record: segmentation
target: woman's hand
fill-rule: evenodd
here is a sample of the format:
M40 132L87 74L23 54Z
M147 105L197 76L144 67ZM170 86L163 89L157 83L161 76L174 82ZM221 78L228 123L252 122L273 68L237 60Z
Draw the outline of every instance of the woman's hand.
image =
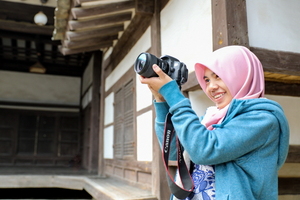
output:
M161 102L165 101L162 95L158 92L161 87L172 80L169 76L162 71L160 67L155 64L152 66L154 71L159 76L157 77L153 77L147 78L140 76L140 80L142 84L147 84L152 93L154 97L157 102Z

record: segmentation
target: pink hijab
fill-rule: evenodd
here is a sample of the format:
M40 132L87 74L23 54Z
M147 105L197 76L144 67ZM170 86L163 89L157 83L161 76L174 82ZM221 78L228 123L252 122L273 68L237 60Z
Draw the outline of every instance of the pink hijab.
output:
M195 72L198 82L205 93L206 85L203 78L206 67L208 68L220 77L226 85L231 93L234 99L248 99L259 98L264 96L264 75L262 66L259 60L247 47L241 46L233 45L235 46L227 46L219 49L215 51L205 60L201 63L195 63ZM211 124L215 124L220 123L225 116L229 105L222 109L215 109L215 112L211 112L205 116L205 120L204 124L208 129L212 130Z

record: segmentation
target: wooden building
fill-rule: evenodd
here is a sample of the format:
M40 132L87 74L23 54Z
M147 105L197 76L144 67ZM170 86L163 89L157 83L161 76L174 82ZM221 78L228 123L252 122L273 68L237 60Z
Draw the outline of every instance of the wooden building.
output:
M209 53L221 47L231 45L244 45L259 57L264 67L266 84L266 97L277 101L283 106L289 121L291 130L290 149L286 163L279 172L279 192L281 200L292 200L300 197L300 137L299 133L300 93L300 38L299 13L300 3L296 0L197 0L57 0L40 1L30 0L7 0L0 3L0 188L18 188L58 187L88 191L95 199L168 199L169 192L165 178L165 170L162 164L161 155L154 131L155 112L152 103L152 96L147 87L139 83L138 77L133 69L133 65L140 52L149 52L159 57L166 54L174 56L187 65L189 69L189 80L181 89L189 97L196 112L201 116L210 102L200 88L194 74L194 64ZM41 9L49 17L46 26L35 26L32 18ZM14 175L10 182L6 181L9 175Z

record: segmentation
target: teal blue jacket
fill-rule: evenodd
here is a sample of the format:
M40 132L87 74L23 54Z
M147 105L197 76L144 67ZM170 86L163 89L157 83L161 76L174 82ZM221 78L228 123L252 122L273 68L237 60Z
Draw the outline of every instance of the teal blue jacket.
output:
M189 155L192 161L197 164L208 165L215 165L215 172L216 200L274 200L278 199L278 170L284 163L288 152L289 142L289 131L288 122L280 105L274 101L263 98L244 100L239 100L233 99L229 107L227 114L222 123L213 125L214 130L208 130L200 122L202 117L199 118L192 109L190 101L182 95L175 81L171 81L163 86L159 91L167 102L155 102L156 114L156 133L161 145L163 141L164 122L166 114L169 112L173 115L172 120L176 133L182 145ZM176 154L174 148L170 155L170 159L176 159Z

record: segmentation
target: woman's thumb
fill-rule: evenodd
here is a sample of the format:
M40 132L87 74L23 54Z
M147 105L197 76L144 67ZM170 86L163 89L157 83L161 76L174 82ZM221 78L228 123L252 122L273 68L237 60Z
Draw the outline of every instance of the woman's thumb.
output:
M157 65L155 63L153 66L153 69L156 74L160 76L162 72L161 68Z

